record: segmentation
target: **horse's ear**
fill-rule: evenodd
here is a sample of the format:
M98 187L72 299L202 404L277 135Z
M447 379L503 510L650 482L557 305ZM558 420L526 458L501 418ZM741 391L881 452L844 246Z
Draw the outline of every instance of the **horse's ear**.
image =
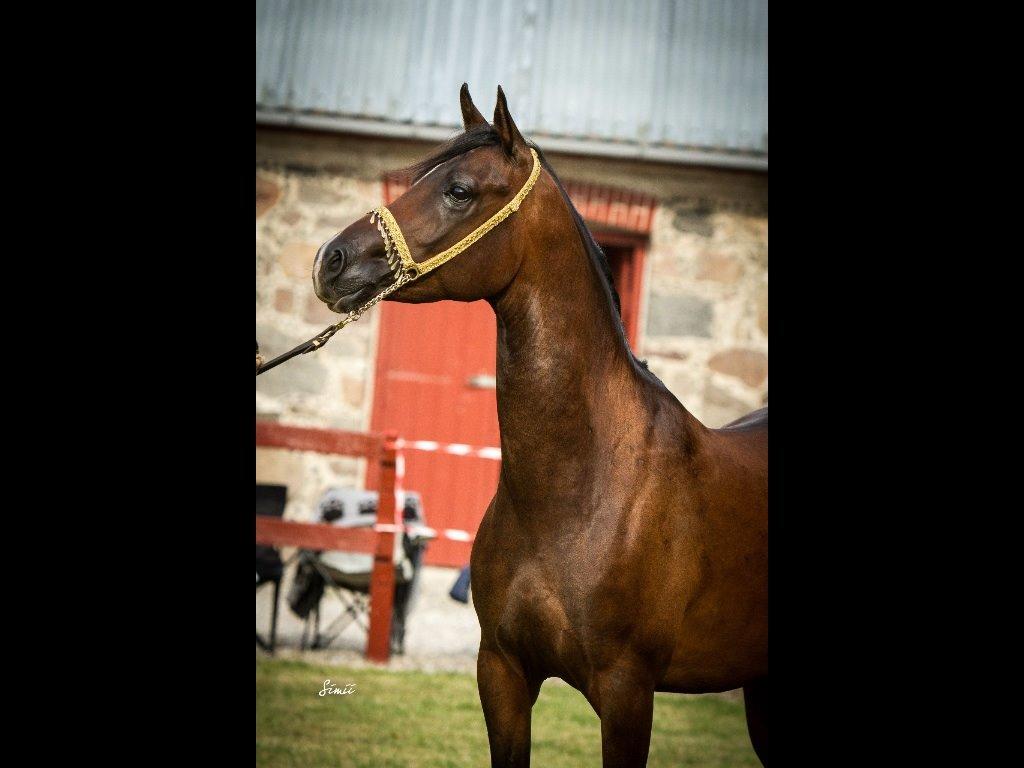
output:
M472 127L480 125L488 125L487 121L476 107L471 99L467 83L463 83L460 92L460 102L465 131Z
M505 151L510 157L519 153L526 152L527 148L526 142L515 124L509 112L506 99L500 84L497 90L497 101L495 109L493 122Z

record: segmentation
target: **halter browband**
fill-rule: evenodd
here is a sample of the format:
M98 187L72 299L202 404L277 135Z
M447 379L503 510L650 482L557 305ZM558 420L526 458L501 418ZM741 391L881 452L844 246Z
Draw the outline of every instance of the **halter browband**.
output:
M308 341L266 363L262 363L257 344L257 376L262 373L298 355L314 351L324 345L335 333L356 320L367 310L404 285L432 271L466 250L518 210L538 179L542 167L536 151L530 147L533 164L530 175L522 187L513 198L491 217L458 242L440 253L421 262L414 262L399 225L387 207L382 205L370 212L370 222L376 224L383 240L389 266L395 274L395 281L362 306L351 312L339 321Z

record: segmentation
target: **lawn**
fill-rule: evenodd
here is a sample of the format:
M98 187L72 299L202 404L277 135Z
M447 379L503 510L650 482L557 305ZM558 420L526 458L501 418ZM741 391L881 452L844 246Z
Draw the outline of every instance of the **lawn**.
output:
M326 666L290 660L257 659L256 670L257 706L257 765L265 768L326 766L448 768L490 765L486 734L474 677L468 674L403 672ZM657 694L649 766L759 766L746 734L742 702L711 696L693 697ZM532 764L544 768L576 768L600 765L600 722L588 703L576 690L555 681L546 682L533 711ZM318 695L327 679L340 690L355 683L352 695Z

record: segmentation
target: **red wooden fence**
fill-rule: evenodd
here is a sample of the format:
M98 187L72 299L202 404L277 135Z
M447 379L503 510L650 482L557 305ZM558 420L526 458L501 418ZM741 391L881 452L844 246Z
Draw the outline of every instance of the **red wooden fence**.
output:
M293 546L319 550L341 550L374 554L374 561L370 585L370 616L366 658L378 662L387 662L390 654L390 635L395 582L394 563L395 536L402 530L402 510L397 501L397 492L402 489L396 473L399 453L396 433L370 434L284 425L273 422L256 421L256 446L365 457L369 462L379 464L379 499L377 511L377 523L372 530L365 528L346 529L324 524L304 523L256 515L255 536L257 544L276 546Z

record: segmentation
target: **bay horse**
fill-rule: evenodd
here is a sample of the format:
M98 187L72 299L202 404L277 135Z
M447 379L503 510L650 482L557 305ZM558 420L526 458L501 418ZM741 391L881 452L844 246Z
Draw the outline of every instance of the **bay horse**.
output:
M583 693L601 720L603 766L644 766L648 755L655 691L698 693L743 688L749 734L757 756L767 765L768 655L768 409L757 411L717 430L704 427L629 349L606 259L537 146L523 139L499 86L492 125L479 113L463 84L461 102L465 131L413 169L413 185L387 209L405 240L408 263L422 264L479 228L525 189L520 209L442 267L400 287L388 299L409 303L486 300L495 312L497 329L497 400L502 458L498 487L480 525L471 555L472 591L482 633L478 659L478 684L493 766L529 766L532 708L544 679L559 677ZM393 281L396 261L385 231L371 216L355 222L320 247L313 268L314 291L334 312L350 312ZM422 333L444 333L444 328L425 328Z

